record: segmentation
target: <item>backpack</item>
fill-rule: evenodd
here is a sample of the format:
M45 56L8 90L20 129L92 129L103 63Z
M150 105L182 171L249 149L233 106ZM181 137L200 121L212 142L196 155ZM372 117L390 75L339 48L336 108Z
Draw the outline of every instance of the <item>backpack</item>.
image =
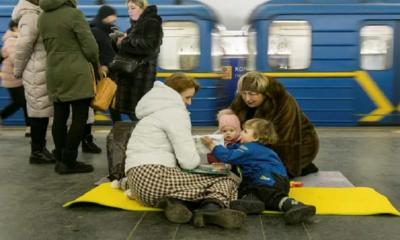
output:
M125 166L126 152L127 144L134 128L136 123L128 122L124 122L120 121L115 123L109 134L108 134L106 139L107 143L106 142L107 148L107 155L109 175L108 177L111 181L117 179L115 180L119 180L125 177Z

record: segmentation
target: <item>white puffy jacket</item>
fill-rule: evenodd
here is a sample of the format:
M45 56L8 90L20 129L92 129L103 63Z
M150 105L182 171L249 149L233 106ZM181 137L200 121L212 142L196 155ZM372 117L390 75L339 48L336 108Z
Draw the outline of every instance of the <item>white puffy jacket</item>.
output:
M42 39L39 34L37 26L38 18L42 11L41 11L40 7L24 0L20 0L13 11L12 18L15 21L19 21L19 35L17 40L14 64L14 74L18 76L22 76L22 80L25 90L25 95L27 103L28 116L40 118L52 116L53 108L47 93L46 70L46 64L47 54Z
M130 168L137 166L149 164L163 165L167 167L175 167L179 166L184 169L192 169L196 167L200 164L200 158L195 147L191 132L191 125L189 113L182 99L180 94L160 81L156 81L153 88L140 100L136 108L136 115L139 121L135 128L127 145L125 171L128 172Z

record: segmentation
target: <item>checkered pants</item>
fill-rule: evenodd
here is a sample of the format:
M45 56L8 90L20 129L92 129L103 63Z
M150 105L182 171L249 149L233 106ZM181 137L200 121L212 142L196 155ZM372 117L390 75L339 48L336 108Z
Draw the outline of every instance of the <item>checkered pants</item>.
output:
M227 208L230 202L237 199L237 191L240 181L240 179L233 174L230 176L215 176L183 172L178 168L172 168L159 165L143 165L129 169L127 175L129 188L136 199L145 204L152 206L156 206L160 199L167 197L188 201L195 202L205 199L217 199L224 203Z

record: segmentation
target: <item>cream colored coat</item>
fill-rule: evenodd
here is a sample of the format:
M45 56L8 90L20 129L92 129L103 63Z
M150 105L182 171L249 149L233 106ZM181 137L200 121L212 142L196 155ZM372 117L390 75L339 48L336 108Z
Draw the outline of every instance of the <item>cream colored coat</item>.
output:
M52 104L48 98L47 89L47 84L45 75L46 71L46 52L41 38L38 31L37 24L39 16L42 12L39 6L37 6L25 0L20 0L13 12L12 19L19 22L18 26L20 31L16 47L14 66L14 76L22 76L22 80L25 90L25 95L27 103L28 117L48 117L52 115Z

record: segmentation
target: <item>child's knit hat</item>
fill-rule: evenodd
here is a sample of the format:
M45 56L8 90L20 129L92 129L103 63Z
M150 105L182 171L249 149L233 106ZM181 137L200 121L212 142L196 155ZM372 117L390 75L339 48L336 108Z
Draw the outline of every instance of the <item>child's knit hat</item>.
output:
M219 131L222 131L224 127L225 127L229 126L234 128L237 132L237 134L239 134L241 130L241 127L239 119L234 113L226 113L228 114L223 114L218 117L218 127Z

